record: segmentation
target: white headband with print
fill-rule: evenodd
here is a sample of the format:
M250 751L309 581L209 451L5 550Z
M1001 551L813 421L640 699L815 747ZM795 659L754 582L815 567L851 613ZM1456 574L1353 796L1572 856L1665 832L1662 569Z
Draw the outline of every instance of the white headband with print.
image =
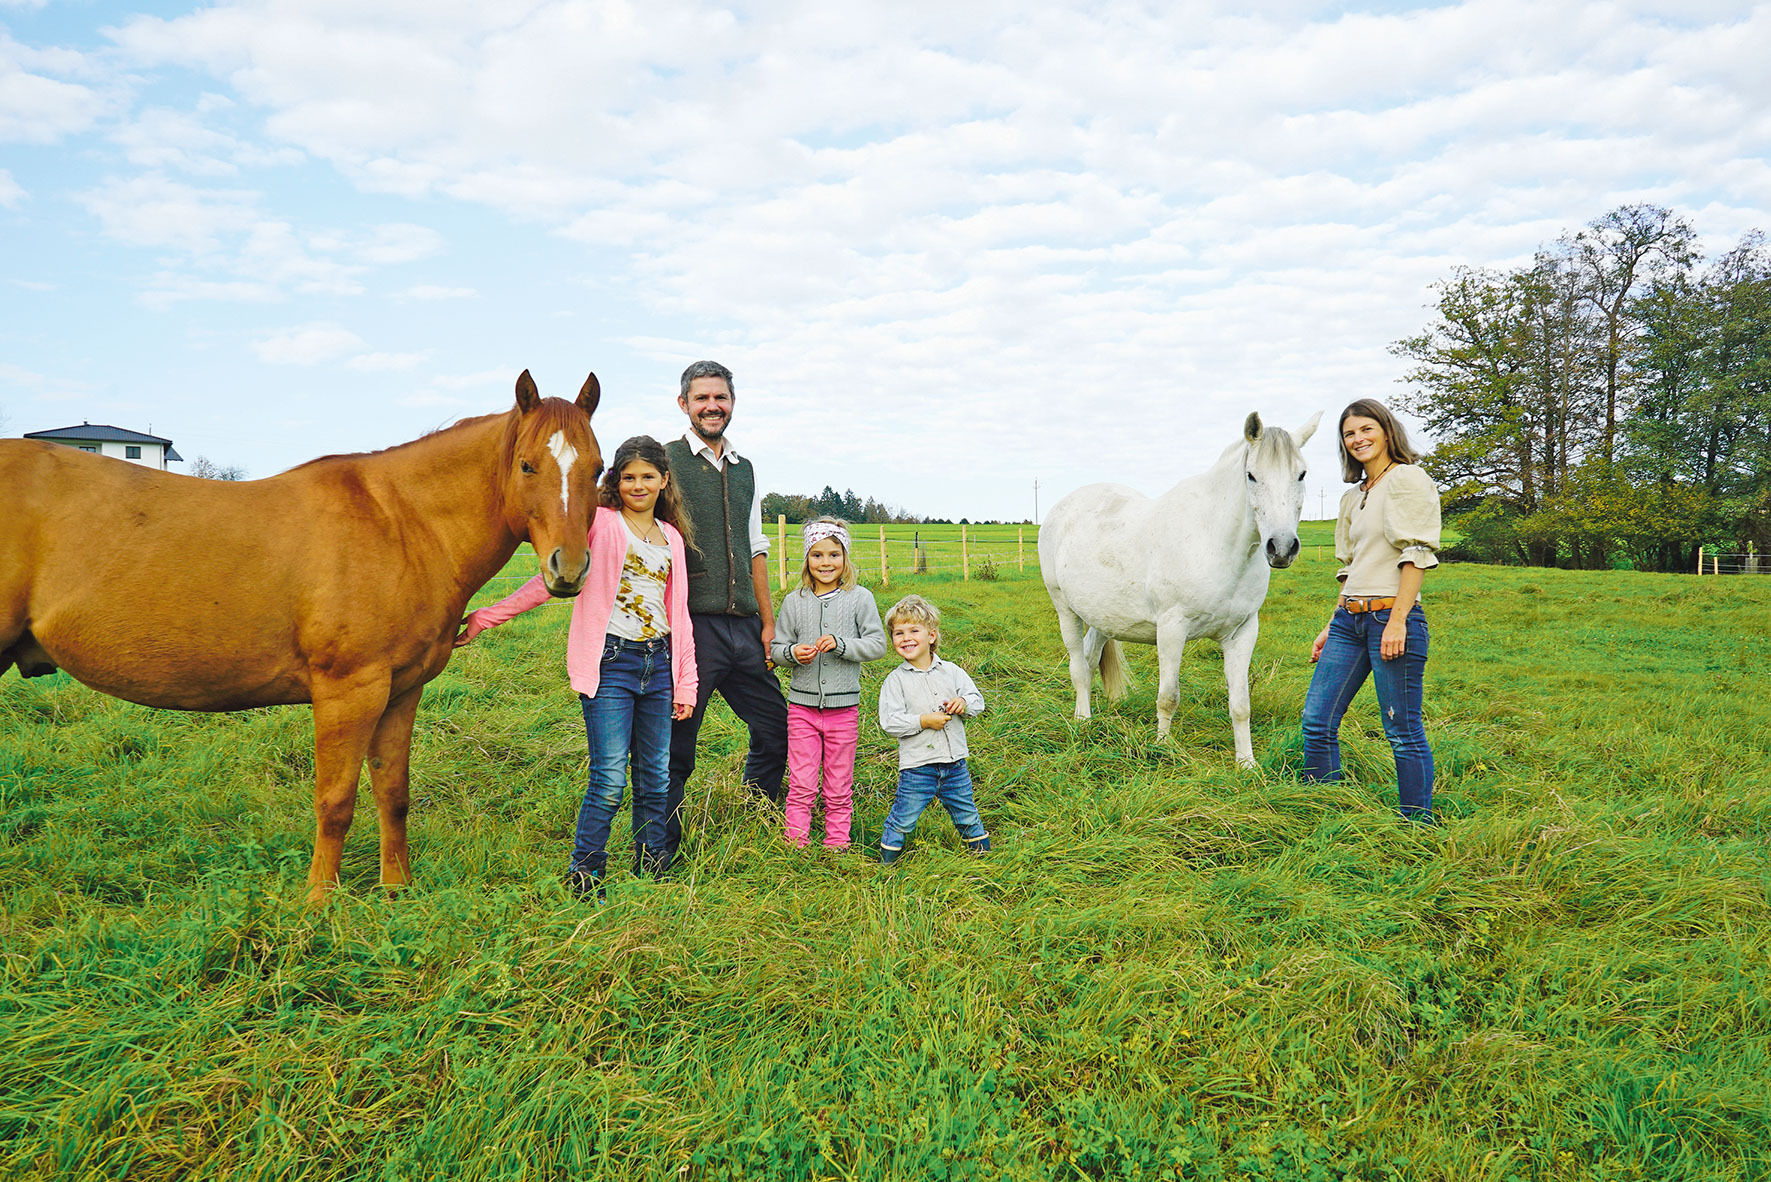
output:
M836 523L815 521L806 524L801 531L807 551L820 541L833 537L838 540L846 554L852 551L850 535L845 527Z

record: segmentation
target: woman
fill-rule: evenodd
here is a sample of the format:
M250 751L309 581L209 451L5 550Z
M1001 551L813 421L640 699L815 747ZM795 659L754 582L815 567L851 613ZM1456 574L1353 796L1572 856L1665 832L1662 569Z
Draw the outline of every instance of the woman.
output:
M1360 398L1340 415L1340 443L1344 480L1357 485L1343 496L1336 528L1336 554L1343 591L1330 620L1312 645L1311 659L1316 665L1303 711L1306 780L1339 780L1341 773L1338 733L1343 714L1368 675L1373 676L1384 727L1395 759L1400 811L1405 820L1432 822L1433 757L1422 727L1422 679L1428 653L1428 627L1419 597L1426 570L1436 566L1441 533L1438 489L1418 466L1403 429L1382 402Z

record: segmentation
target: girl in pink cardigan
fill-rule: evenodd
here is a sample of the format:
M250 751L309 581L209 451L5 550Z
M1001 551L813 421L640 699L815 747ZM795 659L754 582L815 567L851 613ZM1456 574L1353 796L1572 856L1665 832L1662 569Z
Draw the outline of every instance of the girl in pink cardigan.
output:
M671 721L692 714L698 691L693 632L688 613L685 547L692 544L692 530L671 481L664 448L647 435L621 443L604 478L588 538L592 570L573 603L567 645L567 678L581 698L589 755L588 786L580 808L567 884L577 893L602 899L607 845L614 815L620 807L630 762L633 782L632 817L636 873L659 873L664 846ZM538 575L504 600L468 614L456 647L551 598Z

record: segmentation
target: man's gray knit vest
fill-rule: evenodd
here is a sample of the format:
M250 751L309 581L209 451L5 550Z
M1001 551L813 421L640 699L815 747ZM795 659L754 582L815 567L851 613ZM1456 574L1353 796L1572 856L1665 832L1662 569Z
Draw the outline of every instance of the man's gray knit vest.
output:
M679 438L665 444L672 477L694 527L696 545L687 551L689 611L699 614L757 615L759 610L751 574L750 510L756 493L752 465L746 460L730 456L722 467L717 467Z

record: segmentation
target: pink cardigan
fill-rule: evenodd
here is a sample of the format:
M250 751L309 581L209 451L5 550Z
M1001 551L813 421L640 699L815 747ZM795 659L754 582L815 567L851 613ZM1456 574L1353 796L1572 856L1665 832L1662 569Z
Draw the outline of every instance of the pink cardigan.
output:
M567 645L568 682L579 693L594 697L598 686L604 641L612 614L630 535L619 511L598 506L587 537L592 566L583 589L573 602ZM688 611L685 549L681 534L671 525L658 521L669 545L671 564L666 583L666 620L670 630L673 704L696 705L698 687L693 630ZM470 639L486 628L497 626L551 598L539 574L503 600L468 614L466 636Z

